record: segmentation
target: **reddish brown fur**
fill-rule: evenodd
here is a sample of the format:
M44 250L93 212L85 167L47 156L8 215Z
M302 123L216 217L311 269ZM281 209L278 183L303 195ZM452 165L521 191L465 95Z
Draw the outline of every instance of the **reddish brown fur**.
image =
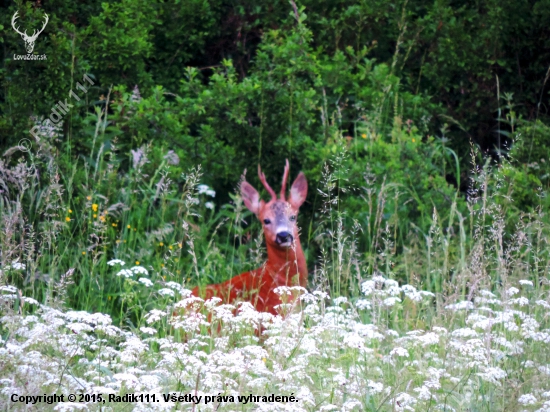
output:
M267 203L260 199L257 191L247 182L243 181L241 185L241 194L246 207L256 214L262 224L266 241L268 257L267 262L260 268L236 276L223 283L207 286L202 290L197 287L192 291L193 295L208 299L214 296L222 298L224 302L231 303L237 300L248 301L252 303L258 311L264 311L276 314L275 306L282 304L279 295L273 290L280 286L298 286L307 287L307 270L305 258L300 244L296 222L296 215L307 194L307 181L303 173L300 173L292 185L288 202L285 196L287 178L289 169L287 159L283 180L283 187L281 191L281 198L277 199L275 192L269 186L258 166L260 180L271 195L271 200ZM278 234L285 234L280 228L288 228L285 233L291 233L293 238L291 242L278 242ZM271 223L265 223L267 218Z

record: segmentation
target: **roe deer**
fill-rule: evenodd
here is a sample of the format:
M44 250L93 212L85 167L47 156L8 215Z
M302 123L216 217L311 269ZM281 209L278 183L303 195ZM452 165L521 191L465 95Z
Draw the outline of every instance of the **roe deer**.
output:
M209 285L202 289L195 287L192 292L194 296L202 296L206 299L217 296L227 303L231 303L237 299L249 301L259 311L264 311L276 314L275 306L282 304L279 295L273 290L280 286L298 286L307 287L307 269L305 259L298 236L297 217L298 210L305 200L307 193L307 181L304 174L300 172L292 185L288 202L286 198L286 187L289 171L289 164L287 159L284 171L281 190L279 200L273 189L269 186L258 164L258 173L260 180L271 196L271 200L267 203L260 199L258 191L245 181L241 182L240 190L245 206L258 217L262 225L267 247L268 258L266 263L260 268L235 276L231 279L219 284Z

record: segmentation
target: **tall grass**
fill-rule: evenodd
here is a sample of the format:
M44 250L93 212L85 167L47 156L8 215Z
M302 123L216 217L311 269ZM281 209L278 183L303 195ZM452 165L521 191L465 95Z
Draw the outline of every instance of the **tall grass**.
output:
M259 225L248 216L237 193L230 204L215 206L213 190L202 184L200 167L174 176L179 159L171 152L145 145L132 151L129 161L102 137L108 115L98 110L90 154L67 167L54 148L59 131L43 127L41 138L28 150L21 146L9 150L0 163L1 325L0 329L1 403L17 411L25 406L10 401L10 395L81 392L106 394L157 393L179 392L200 395L293 394L300 401L292 404L256 401L247 404L217 399L199 407L184 401L180 408L204 410L550 410L549 244L549 220L546 211L512 213L514 187L508 187L503 168L495 169L472 154L474 172L465 211L456 195L443 210L427 204L421 207L432 212L427 232L400 217L402 202L419 202L419 198L402 184L365 169L363 187L350 187L346 175L355 149L346 145L322 168L316 213L303 236L311 269L309 292L302 295L300 309L279 317L258 313L245 303L236 308L189 296L189 287L196 284L218 282L260 265L265 258ZM356 196L364 202L367 219L359 220L345 208L345 196ZM171 410L175 403L161 401L133 405L140 410ZM57 410L78 409L78 405L58 404ZM79 406L94 409L92 400ZM115 410L128 407L107 402Z

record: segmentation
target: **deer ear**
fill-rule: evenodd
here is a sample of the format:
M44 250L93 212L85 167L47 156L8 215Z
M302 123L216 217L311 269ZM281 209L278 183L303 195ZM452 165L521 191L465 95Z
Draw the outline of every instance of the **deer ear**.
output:
M289 202L294 208L298 209L302 205L306 198L307 194L308 187L306 177L301 171L293 183L290 192L290 198Z
M260 199L259 193L247 182L243 181L240 187L241 195L243 199L245 206L254 214L258 215L263 202Z

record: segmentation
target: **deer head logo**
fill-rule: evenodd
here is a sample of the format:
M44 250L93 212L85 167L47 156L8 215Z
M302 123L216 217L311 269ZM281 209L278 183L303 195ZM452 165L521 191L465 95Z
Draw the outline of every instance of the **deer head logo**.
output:
M12 18L12 26L17 33L21 35L25 43L25 47L28 54L32 53L34 48L35 42L39 34L43 31L47 24L49 20L48 14L45 14L45 20L43 26L37 33L35 29L30 37L26 32L21 32L17 26L16 28L16 21L18 17L18 11L16 11Z

